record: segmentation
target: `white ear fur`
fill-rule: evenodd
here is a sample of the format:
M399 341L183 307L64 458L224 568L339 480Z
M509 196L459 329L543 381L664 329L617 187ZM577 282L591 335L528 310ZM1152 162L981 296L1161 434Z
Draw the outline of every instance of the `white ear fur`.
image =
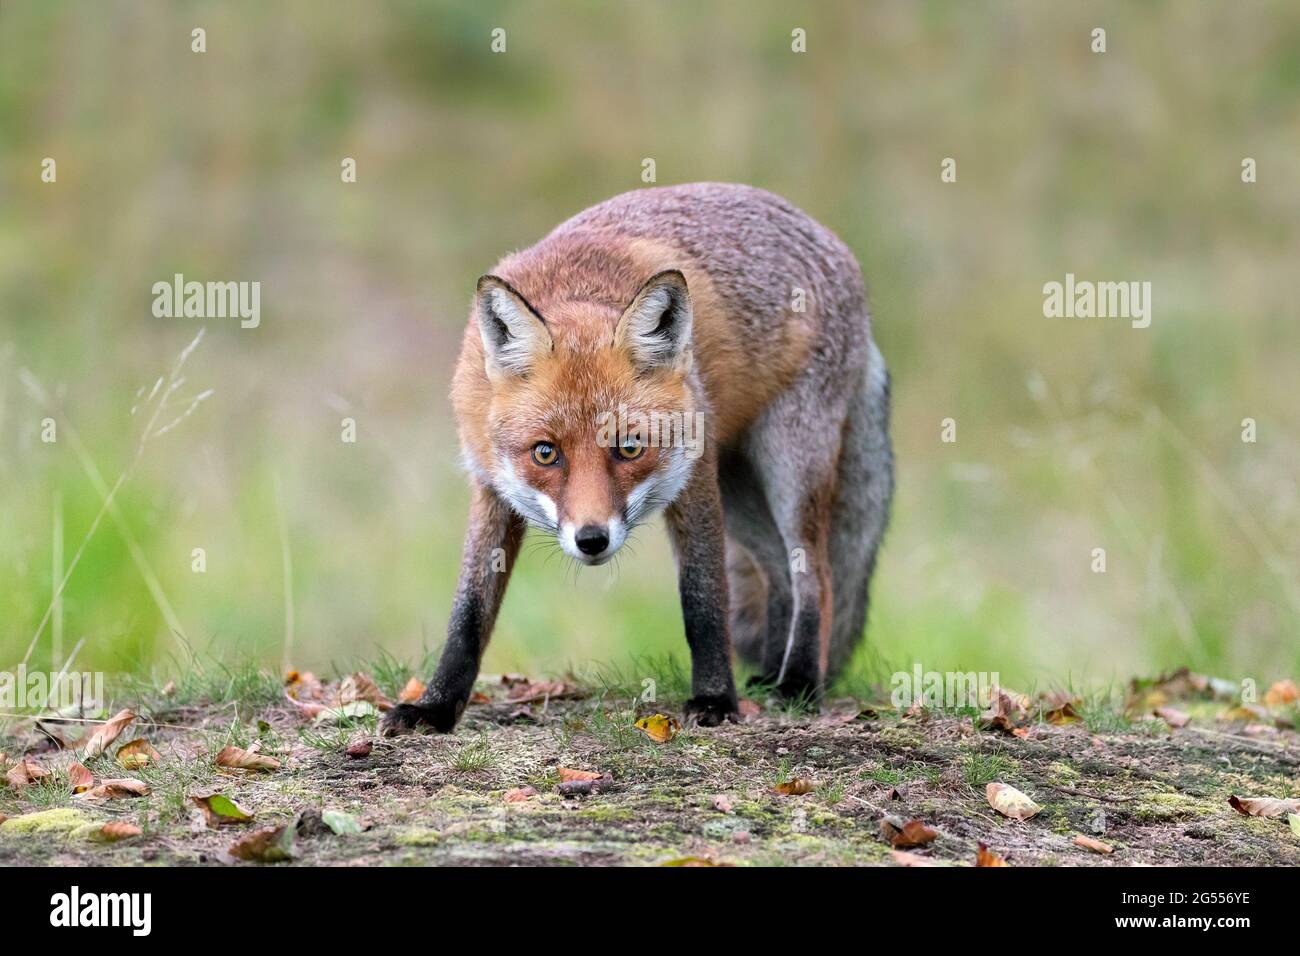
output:
M522 375L527 373L536 357L552 350L553 342L543 320L523 297L505 281L493 275L485 275L478 281L475 310L486 356L486 367L490 376Z
M667 270L652 276L643 286L620 319L615 331L614 344L630 351L638 365L644 368L662 367L674 364L685 355L689 354L692 332L692 308L684 274L677 270Z

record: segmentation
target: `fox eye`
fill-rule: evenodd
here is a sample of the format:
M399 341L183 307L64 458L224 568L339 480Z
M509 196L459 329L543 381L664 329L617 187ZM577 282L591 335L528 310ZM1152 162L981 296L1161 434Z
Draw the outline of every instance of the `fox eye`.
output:
M617 447L618 456L623 460L628 461L636 460L644 453L644 447L639 439L629 437L625 442Z
M558 459L559 453L557 447L545 442L540 442L534 446L532 453L533 460L539 465L544 466L550 466L555 464Z

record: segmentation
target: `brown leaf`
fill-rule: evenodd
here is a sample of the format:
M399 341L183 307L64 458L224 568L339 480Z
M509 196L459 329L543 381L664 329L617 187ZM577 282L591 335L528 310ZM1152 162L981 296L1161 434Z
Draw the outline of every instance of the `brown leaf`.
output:
M118 750L115 758L118 764L125 769L132 770L137 770L152 763L157 763L161 758L159 753L142 737L122 745Z
M559 778L561 782L581 781L588 781L600 779L602 773L560 767L558 771Z
M488 695L480 691L476 691L471 696L469 700L469 704L479 705L484 704L488 704L492 702L492 698Z
M509 803L515 803L524 802L538 796L537 790L531 785L512 789L506 792L503 797L504 802Z
M130 723L135 720L136 716L130 709L124 709L106 722L95 729L88 738L83 749L83 759L90 759L104 752Z
M1007 867L1011 865L1001 856L987 847L983 842L977 844L977 850L975 867Z
M1018 699L1006 690L999 687L995 690L989 709L980 715L980 726L984 729L995 729L1010 733L1014 731L1027 716L1026 710Z
M142 781L131 778L102 779L99 784L88 790L77 795L77 799L88 800L100 800L147 796L150 792L148 785Z
M292 859L295 854L293 843L295 828L287 824L276 827L259 830L240 838L229 849L230 856L243 860L254 862L280 862Z
M370 676L364 673L359 672L348 676L340 683L336 702L340 705L358 702L370 703L380 710L387 710L392 708L393 704L382 692Z
M759 702L749 699L741 699L738 703L738 712L742 719L749 719L759 716L762 712L762 706Z
M1190 722L1191 718L1188 714L1171 706L1156 707L1153 712L1155 716L1159 717L1172 728L1176 729L1184 727Z
M20 791L30 785L49 777L49 772L38 764L25 757L10 768L6 774L6 779L9 786L16 791Z
M313 701L322 702L327 699L326 691L321 681L311 672L299 672L291 670L287 673L285 683L285 693L290 700L308 702Z
M1029 819L1043 809L1024 793L1009 785L998 782L990 782L986 788L986 798L990 806L999 813L1007 817L1023 821Z
M558 699L581 696L579 690L572 685L557 681L553 682L539 682L526 681L513 684L507 694L507 701L514 703L524 703L549 699Z
M241 749L232 745L228 745L219 752L215 759L216 766L229 768L259 771L266 770L278 770L282 764L276 758Z
M1295 704L1300 700L1300 690L1294 680L1288 679L1274 683L1264 694L1262 700L1265 705L1270 708L1277 708Z
M1075 845L1099 854L1107 855L1113 852L1113 847L1103 842L1084 835L1076 835L1073 841Z
M412 676L399 693L398 697L398 701L402 703L413 703L421 697L426 686L421 682L419 678Z
M139 826L125 821L111 821L105 823L92 838L97 842L115 842L140 836L143 832Z
M816 784L810 779L796 777L778 784L774 788L776 793L787 796L796 795L804 795L810 793L816 788Z
M91 789L95 784L94 775L84 766L78 762L74 762L68 767L69 780L74 794L82 793Z
M896 849L908 849L926 845L937 838L938 833L924 824L920 819L914 819L904 822L901 818L886 816L880 822L880 835Z
M727 814L733 813L734 806L731 800L725 795L715 795L712 800L712 805L715 810Z
M1256 798L1240 798L1234 795L1229 798L1230 805L1241 814L1249 816L1270 817L1279 817L1289 813L1300 813L1300 799Z
M367 738L351 743L346 749L346 754L349 758L356 759L362 759L368 757L371 753L373 749L373 741Z

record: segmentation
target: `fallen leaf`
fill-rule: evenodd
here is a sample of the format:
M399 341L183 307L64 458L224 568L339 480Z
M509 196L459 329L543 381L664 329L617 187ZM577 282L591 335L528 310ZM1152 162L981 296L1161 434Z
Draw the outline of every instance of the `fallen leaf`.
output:
M1107 855L1113 852L1112 846L1096 839L1083 835L1076 835L1073 841L1075 845L1099 854Z
M589 781L599 779L602 775L601 773L560 767L558 771L559 778L561 782L579 781Z
M1300 813L1300 799L1256 798L1240 798L1234 795L1229 798L1230 805L1241 814L1249 816L1268 817L1277 817L1290 813Z
M68 769L69 780L74 794L78 794L91 789L94 785L94 775L84 766L77 762L73 762Z
M896 849L908 849L926 845L938 837L938 833L918 819L914 819L904 822L901 818L886 816L880 820L880 835Z
M1294 813L1288 813L1288 819L1289 825L1293 833L1298 837L1300 837L1300 814Z
M681 724L676 718L658 713L650 716L643 717L635 721L634 726L654 742L663 743L671 741L681 729Z
M983 842L977 844L977 850L975 867L1007 867L1011 865L1001 856L987 847Z
M345 724L371 717L378 717L379 709L373 704L367 701L353 701L337 707L322 707L315 712L314 720L317 725L332 724Z
M1024 793L1009 785L993 781L986 786L986 798L990 806L999 813L1007 817L1023 821L1035 816L1042 808Z
M360 834L363 829L358 817L340 810L324 810L321 815L323 823L336 835Z
M1274 683L1264 694L1262 700L1265 705L1270 708L1277 708L1297 703L1300 698L1300 690L1294 680L1288 679Z
M219 752L214 761L216 766L236 769L260 771L265 770L269 771L279 769L281 765L280 761L275 758L239 748L229 744Z
M131 778L102 779L99 784L84 792L76 795L76 799L89 800L100 800L147 796L151 790L145 782Z
M762 712L762 705L756 701L749 699L741 699L738 703L738 713L744 719L749 719L759 716Z
M143 832L139 826L125 821L111 821L105 823L96 831L89 836L95 842L111 843L140 836Z
M137 770L151 763L157 763L161 758L159 753L142 737L122 745L118 750L115 759L119 765L128 770Z
M230 856L246 861L257 862L280 862L292 859L295 854L294 845L294 828L288 824L256 831L237 840L229 849Z
M1270 716L1264 707L1257 705L1243 703L1227 709L1218 714L1218 719L1234 723L1247 723L1265 721L1269 720Z
M480 691L476 691L470 696L469 704L479 705L484 704L488 704L492 702L492 698L488 695Z
M285 681L285 694L294 701L321 701L326 699L326 691L321 681L310 672L299 672L291 670L287 673Z
M784 782L777 784L774 788L776 793L787 796L794 795L804 795L810 793L816 788L816 784L810 779L796 777Z
M509 803L518 803L527 801L537 796L538 792L533 786L525 786L524 787L514 788L506 792L503 797L504 802Z
M411 677L399 693L398 697L398 701L402 703L413 703L421 697L426 686L416 677Z
M727 814L733 813L734 806L731 800L725 795L715 795L712 800L712 805L714 809L722 813Z
M539 682L525 681L512 685L507 695L507 701L514 703L523 703L548 699L559 699L563 698L581 696L577 688L572 685L561 682Z
M1190 715L1171 706L1156 707L1153 711L1154 715L1165 721L1170 727L1176 729L1184 727L1190 722Z
M50 773L38 764L25 757L9 769L6 775L6 780L9 786L16 791L20 791L30 785L49 777Z
M83 759L90 759L104 752L130 723L135 720L136 716L130 709L124 709L103 724L96 728L91 734L87 740L83 750Z
M900 866L913 867L932 867L940 865L931 859L911 852L900 850L892 850L891 854L893 861Z
M994 689L994 694L989 709L980 714L980 726L984 729L993 729L1009 732L1014 731L1028 714L1019 700L1010 693L1000 687Z
M369 675L359 672L348 676L340 682L337 698L340 705L362 702L372 704L381 711L391 709L393 704L382 692Z
M191 799L203 812L204 820L207 827L215 829L221 826L242 824L250 822L254 819L254 814L243 807L226 795L219 793L192 795Z

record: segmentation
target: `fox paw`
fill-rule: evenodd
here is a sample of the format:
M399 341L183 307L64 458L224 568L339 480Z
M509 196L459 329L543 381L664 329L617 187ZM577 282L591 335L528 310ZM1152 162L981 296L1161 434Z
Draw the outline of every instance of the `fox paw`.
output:
M464 708L464 703L460 702L454 705L433 704L414 704L402 703L389 710L380 723L379 732L383 737L393 737L428 728L440 733L448 733L453 730L460 715Z
M700 695L687 701L684 707L686 722L700 726L716 726L727 720L735 720L738 716L738 706L734 696L714 695Z

